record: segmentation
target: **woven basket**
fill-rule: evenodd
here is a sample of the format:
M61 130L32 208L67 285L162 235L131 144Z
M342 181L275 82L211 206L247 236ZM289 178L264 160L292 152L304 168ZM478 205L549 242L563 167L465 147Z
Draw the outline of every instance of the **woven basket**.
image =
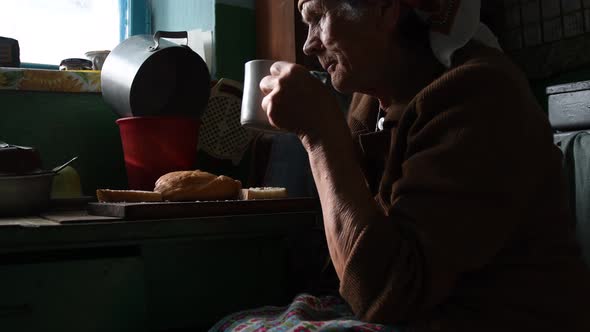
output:
M242 85L238 82L227 79L220 79L218 83L213 87L206 111L201 119L202 123L199 135L198 144L198 148L213 157L221 159L231 160L234 165L238 165L255 134L241 126L240 119L242 94L243 90Z

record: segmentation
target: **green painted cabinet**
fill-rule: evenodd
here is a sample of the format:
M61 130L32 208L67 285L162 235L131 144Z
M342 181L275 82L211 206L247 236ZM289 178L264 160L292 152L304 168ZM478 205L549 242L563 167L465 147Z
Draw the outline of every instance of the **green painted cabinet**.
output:
M88 332L97 331L146 331L146 317L145 286L143 278L143 263L139 257L111 258L79 260L66 260L31 263L0 265L0 330L5 331L49 331L71 332L83 331Z
M320 220L316 210L307 212L151 220L83 222L59 225L48 221L37 225L32 221L19 226L16 220L0 220L0 331L85 331L148 331L153 332L176 331L205 331L227 314L246 309L269 305L279 306L288 304L298 292L313 292L309 282L317 278L327 255L323 230L317 227Z
M196 331L204 331L227 313L270 304L278 305L288 302L287 272L288 256L286 241L282 236L262 236L234 237L230 236L222 238L188 239L179 241L164 241L143 246L143 255L145 263L148 307L151 331L192 328Z

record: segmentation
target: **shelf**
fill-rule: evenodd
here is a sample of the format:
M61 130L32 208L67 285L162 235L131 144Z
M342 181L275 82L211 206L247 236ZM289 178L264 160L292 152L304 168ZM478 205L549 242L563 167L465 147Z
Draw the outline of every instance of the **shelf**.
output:
M84 93L101 93L100 71L66 71L18 68L4 68L0 67L0 90L32 91L51 92Z

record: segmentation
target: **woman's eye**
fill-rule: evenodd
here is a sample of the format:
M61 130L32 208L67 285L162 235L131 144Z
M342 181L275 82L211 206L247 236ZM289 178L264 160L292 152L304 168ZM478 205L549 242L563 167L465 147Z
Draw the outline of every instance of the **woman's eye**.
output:
M310 19L310 25L316 25L318 23L319 19L319 17L317 16L312 16Z
M317 27L315 26L320 26L325 16L323 13L322 15L314 16L312 20L311 25L312 26Z

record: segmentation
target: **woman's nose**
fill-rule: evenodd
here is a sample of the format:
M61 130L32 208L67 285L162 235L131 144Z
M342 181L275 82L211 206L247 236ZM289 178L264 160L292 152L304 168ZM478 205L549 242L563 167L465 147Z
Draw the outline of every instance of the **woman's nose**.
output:
M317 35L317 34L312 31L312 29L311 28L308 32L307 38L305 42L303 47L303 51L306 55L310 56L311 55L318 55L321 51L323 49L323 45L320 39Z

